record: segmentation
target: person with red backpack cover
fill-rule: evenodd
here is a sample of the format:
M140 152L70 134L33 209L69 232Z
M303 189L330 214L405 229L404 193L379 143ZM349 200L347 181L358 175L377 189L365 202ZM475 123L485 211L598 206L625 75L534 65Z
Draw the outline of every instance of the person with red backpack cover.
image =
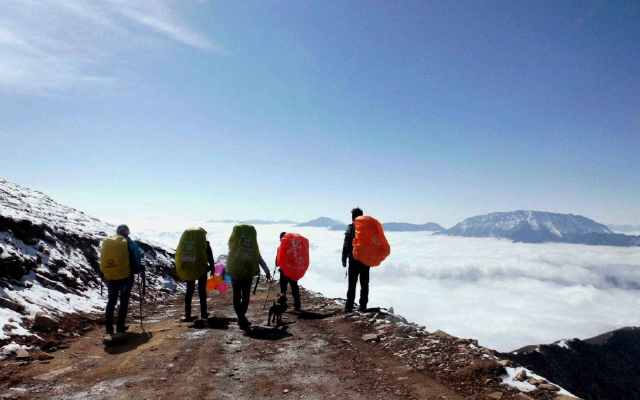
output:
M288 284L291 286L292 295L294 300L294 307L295 311L301 311L301 302L300 297L299 286L297 280L289 279L280 269L280 279L279 281L280 285L281 293L286 296ZM281 242L286 233L286 232L280 232L280 238ZM282 267L278 263L278 257L276 257L276 267ZM278 249L279 254L280 249Z
M359 311L365 311L367 308L369 289L370 266L368 266L354 258L353 253L353 240L355 236L355 230L353 221L364 214L360 208L357 207L351 210L352 220L352 224L349 224L345 233L342 255L342 265L346 268L348 263L348 285L347 298L345 306L345 313L353 312L357 284L360 279L360 288Z

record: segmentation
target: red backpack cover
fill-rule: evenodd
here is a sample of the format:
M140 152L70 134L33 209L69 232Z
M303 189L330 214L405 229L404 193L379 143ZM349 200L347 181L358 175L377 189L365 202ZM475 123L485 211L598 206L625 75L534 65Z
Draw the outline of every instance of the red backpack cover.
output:
M293 233L286 233L283 237L277 252L276 263L280 267L281 273L293 281L297 281L303 277L309 266L309 241L301 235Z
M378 220L370 216L360 216L354 220L355 235L353 242L353 254L354 258L368 266L372 267L380 265L385 258L390 254L390 247L384 233L382 225Z

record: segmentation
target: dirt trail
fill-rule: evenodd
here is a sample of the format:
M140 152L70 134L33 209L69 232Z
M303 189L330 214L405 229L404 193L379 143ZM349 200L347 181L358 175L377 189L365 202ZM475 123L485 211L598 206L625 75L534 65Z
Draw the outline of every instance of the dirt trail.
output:
M19 366L4 366L3 381L0 385L0 398L59 399L158 399L162 398L207 399L386 399L463 399L423 373L416 371L375 344L364 342L352 323L329 301L303 292L303 307L307 312L300 315L288 313L284 317L288 324L286 330L265 327L267 312L263 307L266 289L262 286L252 300L248 318L254 323L253 334L247 335L237 327L232 309L230 292L209 299L211 327L196 330L191 324L178 322L183 312L182 298L174 299L169 304L157 306L146 318L145 332L132 320L128 340L124 344L105 349L102 343L102 329L97 328L70 343L68 348L53 353L54 359ZM198 314L198 300L194 298L194 315Z

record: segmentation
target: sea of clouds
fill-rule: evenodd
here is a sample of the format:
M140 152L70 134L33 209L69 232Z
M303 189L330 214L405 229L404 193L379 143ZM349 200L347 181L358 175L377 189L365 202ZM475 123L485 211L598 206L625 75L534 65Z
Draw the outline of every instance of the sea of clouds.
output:
M556 244L521 244L499 239L446 237L425 232L388 232L387 236L392 250L391 256L379 267L372 269L371 276L370 306L394 307L395 312L432 330L440 329L457 336L475 338L483 345L503 351L510 351L529 344L550 343L563 338L586 338L624 326L640 325L640 248ZM345 271L340 262L344 233L320 228L299 228L288 225L256 225L262 255L272 270L280 231L292 231L305 235L311 243L311 267L300 283L307 288L330 297L345 297L346 289ZM214 223L203 225L216 255L227 253L227 241L234 224ZM170 247L176 247L181 231L170 232L145 232L143 236Z

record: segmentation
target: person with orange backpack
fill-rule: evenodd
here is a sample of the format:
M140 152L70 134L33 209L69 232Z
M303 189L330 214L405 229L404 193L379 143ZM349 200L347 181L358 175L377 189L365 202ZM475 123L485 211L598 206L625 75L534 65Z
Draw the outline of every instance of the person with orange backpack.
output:
M346 268L348 263L348 283L347 298L345 306L345 313L353 312L357 283L360 279L360 292L359 311L365 311L367 307L369 290L370 267L357 260L353 256L353 240L355 236L355 231L354 224L350 223L346 229L342 253L342 265ZM357 207L351 210L352 222L358 217L363 215L363 211Z
M382 223L370 216L364 216L362 210L357 207L351 211L352 217L352 223L348 227L345 233L342 256L342 264L344 268L349 261L347 298L345 306L345 312L349 313L353 311L357 281L360 280L360 291L359 312L367 311L369 288L370 268L379 265L390 253L390 247L384 234Z

